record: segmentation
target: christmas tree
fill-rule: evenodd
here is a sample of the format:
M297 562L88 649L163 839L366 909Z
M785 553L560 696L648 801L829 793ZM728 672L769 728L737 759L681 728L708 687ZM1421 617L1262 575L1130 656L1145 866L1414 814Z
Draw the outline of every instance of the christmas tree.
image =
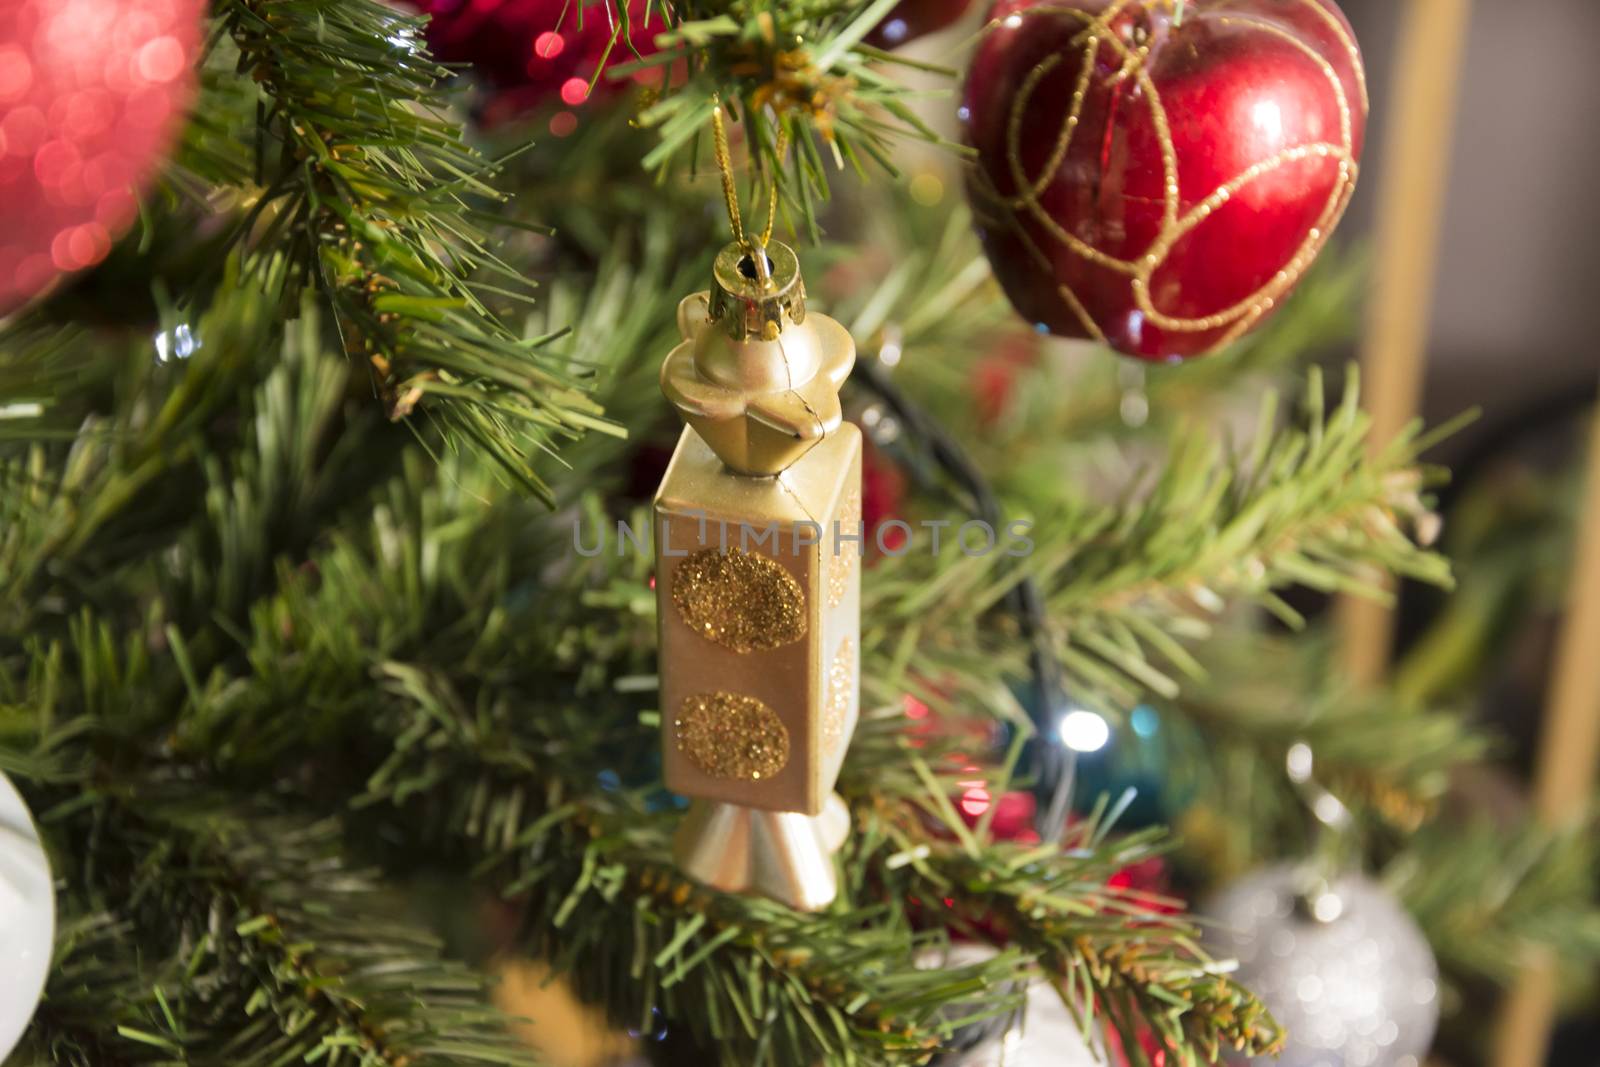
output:
M1127 310L1024 225L998 251L995 206L1043 212L1049 193L1006 188L1004 127L961 139L926 116L957 108L957 73L893 48L960 15L965 5L827 0L432 4L434 20L373 0L74 0L1 15L0 98L55 132L0 131L35 156L10 172L0 396L1 769L33 817L52 881L16 912L55 936L41 1000L0 980L1 1019L29 1020L7 1064L540 1063L513 1020L521 961L539 961L618 1034L614 1047L667 1064L954 1064L981 1041L1029 1033L1017 1013L1069 1015L1088 1055L1136 1065L1205 1063L1304 1048L1272 970L1184 907L1223 887L1217 914L1235 926L1248 872L1276 862L1290 906L1368 909L1310 1006L1332 1003L1362 946L1421 931L1405 1006L1370 1005L1367 1062L1429 1045L1435 1019L1467 1045L1482 1035L1481 1004L1537 949L1581 971L1600 955L1591 840L1522 824L1464 823L1441 804L1454 777L1494 744L1458 711L1456 676L1416 664L1390 686L1353 686L1341 675L1324 626L1328 594L1387 597L1386 575L1451 587L1430 495L1445 477L1420 457L1450 426L1371 443L1355 373L1321 363L1348 331L1362 263L1337 246L1311 267L1355 181L1358 58L1339 53L1344 142L1296 156L1287 196L1322 188L1302 256L1199 338L1218 352L1188 363L1182 323L1123 337L1104 325ZM661 391L662 360L685 340L679 302L707 286L733 223L748 257L793 247L811 308L849 331L856 361L839 412L865 435L857 725L837 781L850 831L832 859L832 899L813 909L705 884L672 848L686 804L665 787L662 734L680 713L661 699L656 558L618 535L643 530L681 425ZM1146 92L1147 33L1200 25L1207 3L1109 4L1052 47L1094 79ZM1113 125L1091 90L1048 94L1053 119L1011 132L1028 167L1073 153L1053 123ZM1156 195L1161 240L1195 258L1184 275L1126 271L1161 300L1228 271ZM1104 297L1046 325L1089 341L1049 341L1012 309L1067 290L1063 277ZM97 96L43 98L50 56L127 105L116 124L93 126ZM1026 540L1026 551L972 551L971 524ZM989 25L1052 40L1007 3ZM1171 97L1161 120L1183 145L1185 115ZM1352 929L1290 908L1278 921ZM974 67L968 106L992 96Z

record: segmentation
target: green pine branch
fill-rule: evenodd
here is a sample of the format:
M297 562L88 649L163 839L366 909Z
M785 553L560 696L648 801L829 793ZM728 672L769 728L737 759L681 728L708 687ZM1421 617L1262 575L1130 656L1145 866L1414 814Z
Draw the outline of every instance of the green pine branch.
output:
M774 1064L848 1055L918 1060L949 1030L940 1006L959 1000L976 1013L1007 1010L1006 982L1040 961L1122 1030L1151 1021L1179 1056L1220 1046L1266 1047L1274 1039L1248 1001L1194 951L1188 929L1106 895L1103 881L1120 846L1021 865L1008 847L969 848L955 820L906 821L947 811L953 782L916 774L904 744L895 679L916 671L918 642L875 644L866 673L882 705L862 728L844 784L855 798L864 850L853 904L822 918L797 918L773 906L705 893L671 873L667 819L641 812L639 792L650 787L653 600L642 555L576 558L566 516L497 492L482 469L454 463L441 473L413 449L395 478L358 506L367 520L346 526L304 558L303 516L339 507L319 486L351 458L319 445L340 396L340 361L318 345L314 314L280 354L248 343L257 301L247 289L219 302L201 323L204 346L168 378L147 361L141 403L130 404L93 468L117 487L125 460L171 478L177 471L203 471L217 492L166 512L144 551L94 561L94 570L142 585L157 598L115 625L116 616L83 617L16 660L9 689L64 740L29 745L28 714L9 720L15 750L50 768L68 766L86 749L126 775L172 760L246 793L270 788L286 766L316 782L318 797L355 806L352 817L399 820L412 845L458 857L524 906L537 944L619 1013L658 1008L724 1044L732 1057L768 1056ZM996 911L1009 912L1028 951L988 970L931 975L914 966L920 949L900 878L953 885L949 924L970 929ZM26 528L75 530L83 520L48 509L20 517L19 544L53 545ZM1042 910L1017 898L1025 879L1055 879L1057 891ZM155 845L126 828L128 854L179 871ZM207 404L241 404L254 417L218 432ZM118 504L109 514L132 516L137 493L112 487L88 496ZM596 789L604 771L645 783L621 798ZM183 549L153 573L144 558L153 542ZM995 665L963 662L964 674L1004 687ZM877 597L898 571L876 567L869 576ZM175 811L190 811L207 788L197 781ZM278 1049L273 1032L253 1032L251 1049Z
M397 420L419 412L485 452L521 487L548 500L550 487L537 468L555 448L587 431L618 432L584 391L590 370L548 352L552 336L523 338L503 318L529 301L526 280L494 251L493 230L509 220L492 209L506 198L494 183L498 166L471 147L441 81L446 74L419 43L419 21L375 0L229 0L214 11L224 42L215 49L214 66L231 65L231 79L213 69L202 120L190 128L178 160L190 171L190 184L234 189L232 236L262 262L281 255L289 265L287 308L295 306L294 287L314 287L332 311L346 354L366 364L385 410Z
M1422 495L1429 473L1414 466L1428 439L1414 426L1373 457L1365 453L1368 418L1360 409L1353 380L1338 408L1324 412L1320 372L1311 371L1302 424L1277 427L1276 396L1265 397L1252 442L1233 450L1202 426L1176 437L1155 473L1112 506L1070 498L1033 517L1032 552L1003 545L986 555L968 557L948 530L939 555L921 549L884 563L864 592L863 649L900 668L888 676L889 684L944 675L937 658L948 650L969 658L975 646L971 637L1024 575L1039 582L1049 613L1049 635L1075 700L1112 710L1131 707L1147 694L1175 697L1182 679L1204 675L1189 645L1211 633L1213 621L1232 605L1259 605L1296 628L1304 622L1277 591L1292 586L1384 597L1372 576L1387 573L1448 585L1448 563L1425 547L1436 523ZM1015 629L1004 621L979 638L979 644L1015 644ZM895 649L917 648L908 658Z
M8 536L0 553L0 574L12 612L32 621L70 617L74 607L117 595L117 582L154 549L167 547L196 513L195 484L207 456L239 447L241 426L234 413L269 374L262 347L273 330L271 305L261 300L219 299L193 326L202 340L190 358L166 366L149 334L92 336L74 326L58 332L27 321L13 324L5 339L5 403L26 408L9 420L16 444L7 449L0 471ZM231 292L238 275L230 267L218 291ZM52 387L48 397L28 386L29 380ZM304 449L316 445L313 439L285 446Z
M187 962L174 953L162 959L135 948L136 929L111 914L81 907L81 900L58 899L56 949L44 997L22 1042L6 1062L21 1067L64 1065L71 1067L115 1067L172 1062L172 1052L164 1043L171 1041L176 1028L163 1010L164 992L158 997L155 990L175 986Z
M249 106L190 132L187 165L243 192L235 219L246 277L225 276L206 311L181 305L202 346L180 361L153 360L148 336L111 342L30 319L12 325L0 386L40 413L6 424L6 608L0 638L0 766L26 779L61 854L101 864L66 928L80 946L34 1037L62 1059L269 1062L282 1055L373 1056L433 1043L462 1059L492 1018L429 962L403 994L365 981L432 952L409 931L356 940L379 905L333 858L400 831L408 863L425 856L508 896L524 913L525 941L571 970L581 990L636 1026L658 1009L742 1063L918 1062L959 1019L1010 1010L1018 981L1046 972L1081 1012L1097 1011L1124 1035L1149 1024L1178 1062L1276 1042L1272 1022L1196 948L1190 924L1104 886L1119 866L1160 846L1154 839L1106 840L1091 829L1072 852L996 844L955 817L949 799L969 776L904 743L903 694L970 711L1013 712L1024 652L999 605L1020 575L1036 575L1048 597L1050 634L1077 696L1109 706L1197 685L1197 642L1229 603L1285 609L1276 592L1290 583L1343 589L1373 567L1445 581L1448 572L1421 544L1430 523L1414 435L1369 460L1353 397L1327 415L1314 377L1304 418L1282 429L1269 407L1261 435L1237 455L1200 430L1176 442L1160 475L1109 506L1052 482L1030 559L884 561L867 572L864 722L842 782L858 822L842 905L819 917L696 889L673 870L654 756L654 604L646 557L576 557L569 520L605 523L605 509L571 480L559 516L506 493L474 454L433 458L386 424L347 365L353 338L380 337L391 367L418 360L387 385L427 383L418 412L483 411L481 338L505 329L479 313L503 297L479 229L477 184L436 180L440 168L476 166L436 114L413 108L425 63L374 4L232 2L218 10L252 79L212 73L213 89ZM649 379L673 335L672 304L687 288L677 244L654 232L618 247L585 286L559 285L522 334L545 338L566 318L583 328L515 352L558 368L597 366L628 426L647 426L661 409ZM951 336L937 315L902 314L900 306L996 308L978 269L940 278L960 243L952 222L927 258L890 272L887 295L848 310L858 330L934 347ZM1431 782L1461 739L1441 729L1413 758L1383 760L1384 720L1327 718L1329 765ZM950 932L977 933L1000 918L1017 951L955 972L916 966ZM266 793L288 807L338 812L342 828L310 835L239 803ZM616 474L625 458L605 440L564 448L582 477ZM434 328L465 331L464 359L429 379ZM80 811L41 802L78 785L91 767L95 784ZM403 151L373 131L389 122L422 122ZM1291 729L1246 727L1251 746L1273 754ZM375 301L393 295L462 299L452 307ZM344 334L330 347L318 302L330 306ZM314 909L287 895L310 871ZM444 274L395 269L440 255ZM712 47L734 49L741 33L716 31ZM216 130L266 131L225 145ZM207 944L198 966L174 946ZM822 5L793 5L837 29ZM279 329L282 307L300 310L298 325ZM1007 775L979 771L997 792Z
M84 747L128 773L171 760L245 793L270 788L288 766L317 784L318 797L407 827L409 845L456 857L525 905L540 946L576 968L580 985L616 1010L657 1006L740 1055L787 1063L844 1054L915 1061L940 1041L951 1021L939 1006L969 1001L974 1013L1007 1010L1006 982L1040 959L1125 1029L1149 1016L1174 1049L1269 1045L1273 1035L1240 994L1191 950L1186 927L1130 921L1123 905L1092 922L1108 898L1092 867L1040 868L1062 878L1060 914L1035 913L1008 899L1025 874L1007 847L968 849L955 822L906 824L906 812L943 812L952 782L918 776L903 744L896 678L915 674L921 641L875 644L866 673L883 707L870 716L853 751L845 785L856 798L864 845L883 840L892 819L905 847L870 852L852 904L821 918L797 918L769 905L703 893L671 873L666 819L642 814L637 793L650 787L653 608L646 556L576 558L567 519L496 491L479 466L452 463L442 473L411 449L387 487L345 507L365 513L312 551L249 501L278 501L291 517L325 496L283 496L284 487L316 487L325 470L291 444L315 447L338 360L314 344L312 321L287 359L242 344L191 355L184 377L147 384L152 391L225 382L231 401L254 413L248 432L187 435L193 462L244 514L235 528L220 508L198 501L167 518L162 543L185 546L177 567L153 572L133 553L97 564L156 595L135 614L74 623L68 644L41 644L18 658L10 687L44 722L72 724L60 744L13 746L29 758L60 764ZM969 929L997 908L1013 908L1032 949L985 972L922 973L905 892L884 892L907 866L916 874L995 890L964 889L948 922ZM117 461L191 415L192 396L167 420L122 423L124 449L102 459L108 477L121 474ZM963 664L966 675L1003 689L1003 657ZM645 785L614 799L596 785L608 769ZM252 360L236 377L207 378L212 362L246 352ZM196 591L237 587L218 613ZM682 971L670 989L635 985ZM875 592L898 571L871 571ZM213 314L249 316L222 301ZM26 721L7 729L26 740Z
M1306 801L1294 790L1284 769L1291 746L1305 744L1314 752L1316 779L1361 817L1393 835L1409 836L1435 814L1458 769L1481 762L1493 749L1492 739L1457 709L1422 706L1383 688L1355 692L1336 675L1329 636L1317 631L1291 639L1240 632L1237 626L1208 643L1204 650L1209 675L1164 709L1175 726L1184 719L1195 735L1177 759L1194 763L1207 750L1205 761L1223 770L1202 785L1202 794L1252 797L1228 822L1229 852L1256 858L1281 854L1302 837L1307 818Z
M1261 1004L1198 946L1199 931L1174 903L1111 887L1114 874L1165 852L1162 836L1154 831L1110 838L1113 821L1101 808L1067 830L1063 840L1024 845L991 841L985 822L969 832L946 800L944 817L932 817L945 840L929 840L927 819L907 819L907 800L869 787L872 817L864 820L864 840L878 843L868 869L899 899L922 902L924 909L965 935L1000 939L1036 960L1084 1026L1097 1019L1114 1028L1135 1062L1143 1062L1142 1038L1152 1036L1175 1062L1187 1065L1214 1062L1222 1050L1262 1056L1282 1047L1283 1033ZM952 797L960 793L959 780L973 771L953 768L942 790ZM1000 796L1009 786L1002 776L989 782L991 795ZM921 759L909 746L899 754L905 762Z
M863 44L863 38L891 10L894 0L837 0L776 4L738 0L695 0L670 6L671 26L656 37L657 52L613 67L607 76L625 76L651 67L670 72L659 98L638 115L638 124L658 132L657 144L643 159L644 168L660 173L686 157L694 167L711 167L712 115L719 104L742 129L749 166L750 191L746 207L766 199L765 184L776 180L780 210L793 227L820 239L818 212L831 193L830 172L848 169L863 177L871 170L897 175L888 147L895 138L909 136L937 143L947 143L906 105L911 93L884 70L898 63L954 76L952 71L912 62ZM613 42L626 39L629 4L612 2Z
M237 811L228 797L206 798L192 786L141 784L136 792L84 783L40 813L48 841L97 842L93 854L68 863L69 901L85 906L62 923L59 958L23 1053L23 1062L118 1064L178 1062L256 1067L293 1061L392 1067L477 1063L514 1065L527 1062L498 1012L487 1006L483 979L440 959L434 939L405 922L365 878L342 863L337 822L297 826L255 806Z
M1447 822L1428 827L1386 866L1385 877L1417 919L1448 973L1508 984L1508 961L1520 966L1541 954L1559 961L1575 984L1591 979L1600 960L1600 906L1597 901L1595 832L1592 818L1558 829L1544 828L1525 818L1505 824Z
M312 777L376 816L396 821L446 855L455 854L527 909L536 945L575 969L578 984L624 1015L657 1007L680 1025L699 1025L739 1063L759 1055L784 1064L844 1053L913 1061L939 1041L949 1020L935 1009L955 996L973 998L972 1012L1003 1010L1009 1002L971 975L919 974L902 894L873 892L840 914L802 919L769 905L704 893L671 872L668 818L644 816L634 800L595 790L602 773L638 767L658 740L641 715L650 694L626 683L651 667L653 624L644 558L586 560L512 609L505 594L568 553L567 531L528 536L548 524L524 503L506 500L487 512L454 478L421 492L406 478L374 513L371 536L342 541L318 560L315 575L285 574L279 595L257 609L249 659L257 674L203 678L173 740L177 752L222 759L226 777L243 785L282 762L318 767ZM1172 943L1172 931L1129 926L1125 908L1099 924L1087 948L1065 939L1086 927L1051 928L1058 958L1088 967L1124 939L1137 941L1151 958L1097 974L1090 986L1115 982L1132 1013L1171 1003L1160 991L1239 1003L1239 994ZM908 764L898 721L880 713L862 732L851 754L850 782L874 782L876 811L930 804L927 785L913 775L884 775L882 767ZM1079 917L1093 912L1105 891L1079 868L1070 907ZM949 839L923 830L911 849L928 851L922 867L956 862ZM785 990L784 1030L762 1025L773 988ZM678 959L685 974L655 992L631 984L672 973ZM1020 875L1004 849L982 855L978 862ZM898 864L882 854L869 865L887 884ZM785 946L806 948L804 959L773 954ZM992 905L975 897L961 922Z

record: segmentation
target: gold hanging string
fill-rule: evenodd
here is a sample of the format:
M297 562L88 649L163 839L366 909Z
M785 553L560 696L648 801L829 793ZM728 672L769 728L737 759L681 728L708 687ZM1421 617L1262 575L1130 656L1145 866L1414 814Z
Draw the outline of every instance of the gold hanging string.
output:
M743 230L736 186L722 107L718 101L714 106L712 117L715 158L720 171L727 212L734 242L743 245L746 241Z
M788 147L788 128L780 123L776 140L774 169L768 188L768 206L766 223L760 239L760 245L763 249L768 245L775 225L778 199L777 168L781 166Z
M744 232L723 109L719 102L714 108L712 115L714 154L719 169L730 227L735 243L764 249L770 241L776 222L778 193L776 172L772 173L768 188L767 218L758 242L751 243ZM776 166L780 166L788 148L788 130L780 123L775 146Z

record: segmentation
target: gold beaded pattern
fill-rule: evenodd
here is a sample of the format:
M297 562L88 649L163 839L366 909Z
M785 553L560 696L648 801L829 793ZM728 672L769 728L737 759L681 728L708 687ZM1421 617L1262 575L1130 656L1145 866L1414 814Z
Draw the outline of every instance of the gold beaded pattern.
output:
M683 700L674 724L677 747L699 770L714 778L756 781L770 778L787 766L790 744L788 731L776 713L760 700L744 695L717 691L689 696Z
M681 561L672 575L672 600L684 624L707 639L739 654L778 648L803 638L807 631L805 596L798 582L776 561L736 549L725 551L713 548L697 551Z
M1150 46L1129 46L1112 27L1113 20L1130 9L1171 8L1171 0L1115 0L1098 14L1046 3L1032 6L1012 18L1059 17L1081 21L1085 30L1075 39L1084 49L1082 68L1067 113L1043 172L1032 180L1026 175L1019 150L1024 116L1037 86L1062 60L1054 55L1039 63L1022 82L1008 117L1006 154L1013 181L1021 192L1013 197L1002 196L979 167L974 173L989 197L1007 209L1024 211L1048 234L1083 259L1128 277L1138 309L1153 326L1173 332L1202 332L1230 326L1216 347L1224 346L1252 329L1303 276L1337 225L1355 189L1359 169L1355 158L1353 105L1339 76L1327 59L1278 26L1256 18L1215 16L1221 24L1246 26L1278 36L1307 55L1322 70L1336 97L1341 118L1340 141L1293 146L1251 166L1186 210L1182 208L1177 160L1168 113L1145 65ZM1162 229L1153 243L1137 260L1123 260L1105 253L1066 230L1046 211L1040 195L1055 181L1079 126L1100 48L1109 48L1122 63L1114 78L1134 80L1149 108L1162 159L1164 181ZM1315 224L1287 263L1265 285L1231 307L1207 316L1185 318L1167 315L1153 304L1150 282L1175 246L1246 186L1272 172L1312 157L1337 160L1339 175ZM1360 88L1360 107L1365 115L1368 103L1364 69L1357 44L1334 13L1320 0L1287 0L1311 9L1334 33L1349 56ZM1104 335L1070 287L1060 283L1058 292L1091 337L1104 342ZM1041 269L1051 270L1051 260L1019 226L1015 231ZM1003 23L995 22L985 28L990 33Z
M822 740L824 753L829 756L835 754L845 737L845 728L853 702L855 690L855 646L852 638L846 636L840 644L829 668L827 692L821 723Z
M856 539L863 534L860 489L852 487L839 516L837 530L829 532L829 549L832 553L829 558L828 575L828 604L830 608L840 605L849 592L852 574L860 554L860 542ZM840 535L849 536L851 540L843 540Z

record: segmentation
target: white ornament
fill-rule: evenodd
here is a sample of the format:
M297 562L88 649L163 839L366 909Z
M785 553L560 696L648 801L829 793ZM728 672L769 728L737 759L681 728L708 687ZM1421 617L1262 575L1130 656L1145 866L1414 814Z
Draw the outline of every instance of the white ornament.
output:
M1029 989L1026 1011L1022 1024L1007 1035L997 1056L992 1062L998 1067L1103 1067L1110 1062L1104 1054L1086 1041L1077 1021L1067 1009L1056 989L1043 980L1034 980Z
M1429 1049L1440 1012L1436 957L1414 921L1382 886L1359 874L1341 877L1307 900L1300 871L1293 866L1277 866L1256 872L1223 891L1204 911L1215 927L1207 932L1206 946L1217 959L1236 958L1240 965L1233 978L1260 997L1287 1032L1287 1045L1280 1059L1264 1058L1254 1062L1275 1067L1418 1067Z
M51 961L55 922L54 900L50 870L38 834L20 795L5 775L0 772L0 1061L4 1061L19 1041L40 1000Z
M1028 983L1025 1004L1016 1012L969 1025L956 1032L949 1046L931 1058L928 1067L1104 1067L1109 1062L1102 1051L1090 1045L1054 987L1037 977ZM992 947L960 943L925 957L918 964L929 969L947 968L982 963L998 954ZM951 1006L953 1014L963 1012L959 1004ZM1023 983L1019 980L1011 989L1019 989Z

